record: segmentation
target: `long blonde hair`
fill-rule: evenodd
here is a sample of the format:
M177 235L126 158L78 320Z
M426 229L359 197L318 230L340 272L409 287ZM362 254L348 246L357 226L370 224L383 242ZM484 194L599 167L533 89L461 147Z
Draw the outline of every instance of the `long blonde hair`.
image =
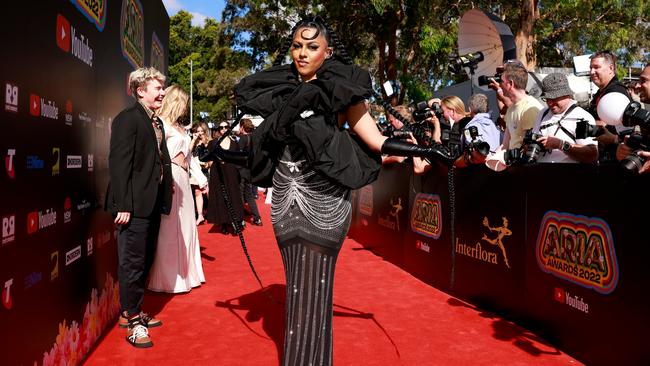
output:
M465 106L462 100L459 97L451 95L453 96L446 96L442 98L441 102L446 108L454 111L457 115L461 116L460 118L467 116L469 113L465 110Z
M179 122L179 119L186 115L189 98L189 96L182 88L177 85L172 85L165 89L165 95L161 107L158 112L158 115L163 118L163 120L172 125Z

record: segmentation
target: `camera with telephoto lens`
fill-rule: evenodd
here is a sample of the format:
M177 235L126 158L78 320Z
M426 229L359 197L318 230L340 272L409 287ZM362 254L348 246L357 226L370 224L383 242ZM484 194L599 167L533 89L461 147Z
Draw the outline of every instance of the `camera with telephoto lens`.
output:
M606 131L604 127L591 124L586 120L581 118L576 121L575 136L576 139L584 139L590 137L597 137L601 135Z
M640 156L639 152L644 151L650 151L650 145L646 137L642 133L634 132L630 134L624 144L634 151L621 160L620 165L628 172L637 174L647 160L641 156Z
M627 127L638 126L641 132L634 132L630 134L624 144L635 151L621 160L620 164L626 171L637 174L647 160L638 154L642 151L650 151L650 142L648 135L650 132L650 111L644 110L639 102L633 101L626 108L623 113L622 124Z
M528 164L532 164L536 163L540 154L546 151L542 143L538 141L543 135L535 133L531 130L528 130L525 135L523 141L523 145L522 158L523 162Z
M487 156L490 151L490 145L486 142L481 140L477 140L478 136L478 128L475 126L470 126L464 130L466 144L464 154L470 158L474 150L483 156Z
M493 76L482 75L478 77L477 81L479 86L482 86L489 85L493 79L496 83L500 83L502 81L501 78L501 74L497 74Z
M383 136L401 139L408 139L413 131L410 130L407 125L399 129L395 129L392 125L389 124L382 132Z
M639 102L634 101L629 103L625 110L623 114L622 123L625 127L639 126L643 129L650 130L650 111L643 109Z
M504 159L507 165L511 165L515 163L534 164L537 162L540 154L546 152L545 148L539 140L543 135L533 132L533 130L527 130L523 139L523 143L521 149L510 149L505 152Z
M441 107L439 103L434 103L430 107L427 102L423 101L424 102L419 102L415 105L415 109L412 113L413 120L417 122L421 122L431 117L435 116L439 119L443 119L443 112Z

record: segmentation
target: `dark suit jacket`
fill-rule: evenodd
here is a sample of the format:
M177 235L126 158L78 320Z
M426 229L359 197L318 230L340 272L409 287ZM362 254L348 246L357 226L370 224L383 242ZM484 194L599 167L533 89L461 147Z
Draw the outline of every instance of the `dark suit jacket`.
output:
M136 102L133 106L124 110L118 114L112 122L109 158L109 174L110 180L106 197L105 209L115 216L119 212L131 212L134 217L146 217L156 214L155 210L160 210L160 213L169 214L171 207L172 191L171 161L167 148L163 131L163 141L160 155L156 146L157 142L153 126L144 108L140 103ZM161 164L163 169L163 183L160 184Z

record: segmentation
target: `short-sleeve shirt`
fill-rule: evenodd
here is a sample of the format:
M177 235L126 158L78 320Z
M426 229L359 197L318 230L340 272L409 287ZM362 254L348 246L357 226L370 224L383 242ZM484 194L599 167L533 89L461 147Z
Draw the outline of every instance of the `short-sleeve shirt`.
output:
M582 108L577 106L569 111L570 105L565 112L558 114L553 114L548 108L544 108L538 115L533 131L544 136L553 136L565 141L582 145L592 145L597 146L597 141L592 137L574 139L577 123L579 120L583 119L588 123L595 126L595 121L592 115ZM566 153L559 149L552 149L554 150L542 154L537 162L564 163L577 163L577 161L569 157ZM577 104L574 101L572 105Z
M538 113L543 107L541 103L535 98L529 95L528 95L508 108L505 115L506 126L510 135L510 139L508 149L512 149L521 147L524 135L526 131L532 129L536 120Z

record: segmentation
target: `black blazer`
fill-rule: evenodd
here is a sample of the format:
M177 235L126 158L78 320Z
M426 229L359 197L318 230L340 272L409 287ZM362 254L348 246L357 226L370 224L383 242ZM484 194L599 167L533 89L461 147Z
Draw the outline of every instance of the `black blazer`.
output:
M165 141L164 127L160 124L163 134L163 141L160 155L156 146L157 142L154 129L144 107L137 102L133 106L124 110L118 114L112 122L109 158L109 183L106 196L105 209L115 216L119 212L131 212L134 217L148 217L160 209L160 213L169 214L172 200L172 186L171 161ZM160 181L161 163L163 174L163 181L160 185Z

